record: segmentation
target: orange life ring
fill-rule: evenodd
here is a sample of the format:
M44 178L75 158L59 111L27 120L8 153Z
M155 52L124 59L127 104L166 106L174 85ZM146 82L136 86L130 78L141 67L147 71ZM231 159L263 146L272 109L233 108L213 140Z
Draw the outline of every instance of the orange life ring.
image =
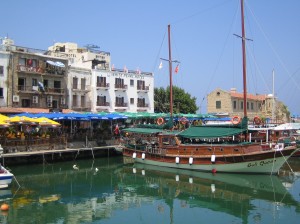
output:
M161 117L157 119L157 123L158 125L162 125L164 123L164 119Z
M240 123L241 122L241 118L238 116L234 116L234 118L233 116L231 120L232 124L236 125Z
M253 121L255 121L253 122L257 125L261 124L261 119L257 116L255 116Z
M185 117L184 117L180 118L180 120L181 124L185 125L188 121L189 120Z

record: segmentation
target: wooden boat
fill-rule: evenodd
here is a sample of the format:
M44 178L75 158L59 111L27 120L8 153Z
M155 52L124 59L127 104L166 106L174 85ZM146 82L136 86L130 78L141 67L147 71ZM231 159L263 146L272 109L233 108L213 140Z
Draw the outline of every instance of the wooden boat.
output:
M247 100L246 70L245 39L244 18L244 2L241 0L242 34L243 69L244 105L244 118L234 117L232 125L223 125L218 127L204 126L192 126L185 130L178 133L173 132L169 130L165 130L160 126L155 128L141 127L125 129L125 133L131 133L123 146L123 157L131 158L132 162L165 167L212 172L245 173L276 174L285 162L299 149L297 145L291 145L284 147L284 144L280 143L276 144L272 147L263 147L261 143L249 142L248 135ZM168 123L171 125L172 121L173 108L172 101L172 61L170 47L170 25L168 26L169 42L169 57L170 83L170 113L171 117ZM136 137L141 137L144 141L136 141Z

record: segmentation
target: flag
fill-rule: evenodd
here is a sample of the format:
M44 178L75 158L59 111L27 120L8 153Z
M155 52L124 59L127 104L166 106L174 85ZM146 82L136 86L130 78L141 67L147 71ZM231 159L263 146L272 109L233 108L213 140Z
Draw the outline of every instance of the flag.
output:
M43 93L45 91L44 84L43 83L39 81L38 84L39 88Z
M178 73L179 69L179 65L177 65L175 69L175 73Z
M111 71L115 70L114 69L114 63L111 67Z
M162 61L161 61L159 65L159 69L162 69L163 66Z
M124 66L124 73L128 73L128 70L126 66Z

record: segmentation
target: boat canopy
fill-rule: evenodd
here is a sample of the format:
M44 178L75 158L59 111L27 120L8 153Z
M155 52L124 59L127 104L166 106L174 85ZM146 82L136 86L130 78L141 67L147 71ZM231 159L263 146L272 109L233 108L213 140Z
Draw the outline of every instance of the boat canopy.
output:
M163 130L162 129L142 128L128 128L124 129L121 131L133 133L144 134L155 134L163 132Z
M178 134L178 136L186 138L213 138L224 137L228 137L239 134L243 133L248 130L246 129L237 128L219 127L195 126L193 126L189 128Z

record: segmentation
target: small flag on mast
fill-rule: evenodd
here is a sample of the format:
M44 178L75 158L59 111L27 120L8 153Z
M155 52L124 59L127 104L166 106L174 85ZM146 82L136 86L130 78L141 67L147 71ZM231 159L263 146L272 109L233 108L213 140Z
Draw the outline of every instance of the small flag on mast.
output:
M162 61L161 61L159 65L159 69L162 69L163 66Z
M179 66L178 63L175 69L175 73L177 74L179 70Z

